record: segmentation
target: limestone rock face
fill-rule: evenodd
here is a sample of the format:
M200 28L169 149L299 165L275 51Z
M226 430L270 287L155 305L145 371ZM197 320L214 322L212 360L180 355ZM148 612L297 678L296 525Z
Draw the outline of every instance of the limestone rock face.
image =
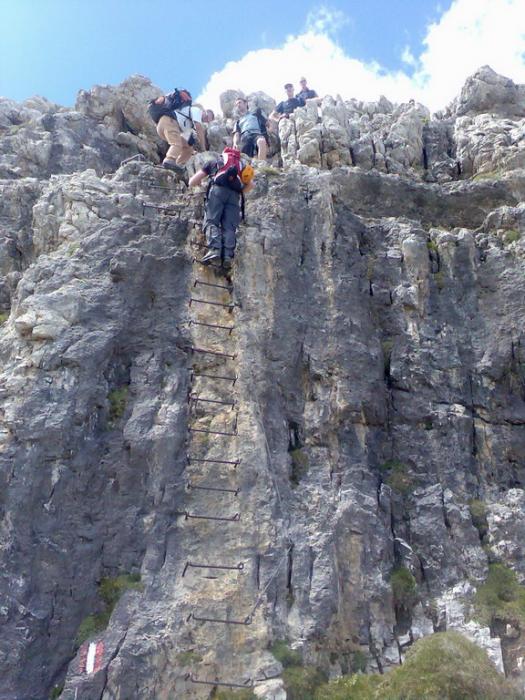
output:
M477 618L474 595L487 576L490 555L514 570L524 584L525 480L525 207L520 116L497 108L431 117L423 105L324 98L320 109L312 103L279 123L280 146L271 165L257 164L231 277L194 263L201 252L204 191L191 191L156 164L160 153L144 105L158 90L145 78L133 77L119 86L81 91L74 111L35 98L20 106L6 99L0 103L0 450L0 700L42 700L63 685L64 700L209 698L215 683L252 688L260 700L286 700L281 663L270 653L273 642L286 639L305 661L334 676L361 668L384 671L399 663L414 640L442 629L457 629L486 649L496 666L524 687L525 641L518 626L504 621L489 628ZM235 91L229 91L207 137L216 152L230 139ZM108 608L102 594L109 582L140 574L140 580ZM197 154L187 168L196 171L210 154ZM473 516L473 501L483 503L483 524ZM395 586L400 572L408 589Z
M514 84L512 80L498 74L488 66L484 66L467 80L455 105L455 111L458 116L491 113L495 116L511 118L516 117L523 117L525 113L525 86Z

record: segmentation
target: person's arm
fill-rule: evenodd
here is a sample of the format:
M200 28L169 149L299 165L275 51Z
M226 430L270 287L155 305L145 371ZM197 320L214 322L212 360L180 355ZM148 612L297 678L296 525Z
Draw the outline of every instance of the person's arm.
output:
M206 143L205 132L204 128L200 122L194 122L194 124L197 135L198 140L202 150L205 151L206 149Z
M235 124L234 128L233 143L233 147L238 149L239 147L241 133L240 132L239 122L238 120Z
M197 171L189 180L188 184L191 188L192 187L200 185L205 178L208 177L208 173L203 169Z

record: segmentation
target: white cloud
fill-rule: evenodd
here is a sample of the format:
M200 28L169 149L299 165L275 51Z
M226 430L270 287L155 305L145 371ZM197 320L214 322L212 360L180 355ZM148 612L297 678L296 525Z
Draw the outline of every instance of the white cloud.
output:
M240 61L227 63L221 70L213 74L198 101L217 109L219 103L219 94L230 87L248 93L259 89L279 100L284 98L283 84L289 81L297 85L299 77L304 74L313 88L320 94L329 94L368 100L377 99L382 93L395 102L405 101L413 97L433 109L442 108L458 94L466 78L484 63L517 82L525 82L525 29L523 19L523 0L455 0L439 21L428 26L423 51L416 57L407 45L401 58L412 71L391 71L375 62L367 63L345 53L332 36L346 19L344 15L321 7L307 19L306 30L300 35L288 37L282 47L248 52Z
M331 35L335 35L344 26L350 23L350 18L341 11L322 5L308 13L306 21L306 31L309 32L326 34Z

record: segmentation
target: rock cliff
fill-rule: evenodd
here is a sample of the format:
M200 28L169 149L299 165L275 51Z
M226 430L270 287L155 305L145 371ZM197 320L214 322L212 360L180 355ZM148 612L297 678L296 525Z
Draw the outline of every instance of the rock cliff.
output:
M285 639L309 663L332 677L364 668L382 672L400 663L412 642L435 631L458 630L487 650L497 667L524 687L525 637L518 614L480 615L476 596L495 561L525 582L525 329L525 89L485 67L472 76L448 111L433 116L420 104L364 103L325 96L320 110L310 105L280 124L280 140L273 143L273 165L257 165L231 278L193 263L200 250L203 193L191 192L156 165L162 148L144 110L147 100L161 91L138 75L117 86L81 91L73 111L36 97L21 104L0 98L0 309L1 468L0 473L0 700L45 700L54 690L63 700L208 698L213 687L251 688L258 698L285 700L281 664L271 652L274 642ZM220 150L231 134L233 91L224 97L224 118L209 126L210 147ZM110 605L101 583L133 581ZM272 106L268 96L254 94L252 102Z

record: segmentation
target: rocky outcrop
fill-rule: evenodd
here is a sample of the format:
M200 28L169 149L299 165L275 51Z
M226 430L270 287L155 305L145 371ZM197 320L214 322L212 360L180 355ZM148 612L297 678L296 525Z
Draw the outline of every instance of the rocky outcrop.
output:
M158 91L145 79L133 78L117 88L96 88L80 95L74 112L38 101L22 107L1 103L0 302L9 315L1 328L0 602L2 699L41 700L64 683L63 698L208 698L215 681L253 686L258 698L285 700L280 664L269 651L273 641L286 639L305 659L333 676L354 671L359 657L368 670L385 670L401 661L415 639L447 628L461 631L486 649L500 670L520 679L525 649L520 629L490 629L477 619L473 600L494 555L523 578L522 536L525 483L524 303L525 175L511 145L485 149L463 120L487 118L501 137L509 122L484 113L433 119L422 105L363 104L325 97L320 115L313 104L280 123L281 149L272 167L259 164L231 280L193 264L200 239L203 193L188 192L171 174L140 160L119 164L131 152L158 158L158 147L144 114L145 101ZM86 645L79 646L79 625L102 611L99 583L123 573L141 574L141 584L123 594L105 628L89 637L97 644L96 661L86 673ZM486 531L482 532L470 513L473 498L486 506ZM394 587L396 570L414 585L405 599ZM230 114L215 126L226 140L232 124ZM489 178L465 176L495 167ZM15 141L27 146L15 163ZM237 378L214 382L203 374Z

